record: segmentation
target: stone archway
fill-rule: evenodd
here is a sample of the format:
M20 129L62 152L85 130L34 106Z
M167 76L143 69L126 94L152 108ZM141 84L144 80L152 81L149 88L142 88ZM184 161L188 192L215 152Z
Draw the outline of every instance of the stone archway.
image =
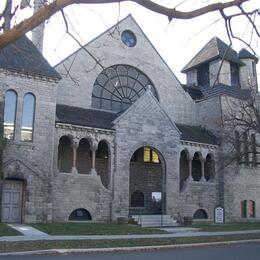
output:
M129 168L129 215L144 214L165 214L166 203L165 194L166 194L165 187L165 164L164 159L160 153L155 149L151 147L145 146L136 150L133 154L130 161ZM137 190L140 197L142 193L142 203L132 203L136 198Z

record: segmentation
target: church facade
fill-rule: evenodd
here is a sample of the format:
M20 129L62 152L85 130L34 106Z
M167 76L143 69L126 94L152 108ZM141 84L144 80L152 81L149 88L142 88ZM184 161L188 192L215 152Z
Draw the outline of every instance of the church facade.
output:
M24 36L16 42L0 51L0 73L1 97L4 109L4 136L7 140L3 161L3 177L0 188L2 200L1 207L1 221L30 223L41 222L64 222L72 220L91 220L97 222L115 222L119 219L128 219L131 215L154 214L170 215L177 220L178 216L214 220L214 209L219 205L224 207L226 221L253 220L260 220L260 158L251 144L248 155L243 162L233 162L224 167L223 158L229 146L223 140L223 125L221 121L227 109L227 100L244 100L257 87L256 66L257 58L244 49L237 53L218 38L214 38L182 69L187 76L187 85L181 84L134 20L130 15L89 43L66 58L53 68L48 63L34 45ZM251 133L247 138L258 139L257 135Z

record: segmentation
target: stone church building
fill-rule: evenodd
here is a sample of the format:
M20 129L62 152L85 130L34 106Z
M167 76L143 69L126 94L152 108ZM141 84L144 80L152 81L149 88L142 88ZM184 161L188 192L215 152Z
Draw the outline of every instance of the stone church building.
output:
M31 41L25 36L0 51L0 94L4 109L4 137L8 140L4 152L3 169L4 175L0 186L1 198L1 222L20 222L24 223L47 222L64 222L72 220L91 220L97 222L115 222L119 219L127 220L131 215L168 215L175 219L182 217L213 220L215 207L221 205L225 210L225 221L260 219L260 159L253 144L248 147L249 154L242 163L235 161L224 167L224 155L229 146L222 138L223 123L221 119L228 109L227 100L244 100L257 88L256 65L258 59L244 48L238 53L217 37L210 40L181 71L187 75L187 85L182 85L153 46L131 15L130 15L52 68L47 61ZM255 141L258 137L253 133L244 137ZM238 132L230 131L230 137Z

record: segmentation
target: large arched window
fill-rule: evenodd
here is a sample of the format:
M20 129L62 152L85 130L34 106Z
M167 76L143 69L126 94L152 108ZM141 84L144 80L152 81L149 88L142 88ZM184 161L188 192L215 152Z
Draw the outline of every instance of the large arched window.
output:
M14 137L15 126L16 112L17 96L16 92L12 90L8 90L5 94L5 98L4 115L4 137L8 139L13 139Z
M100 109L110 110L114 111L119 112L126 109L142 95L149 86L154 96L158 99L156 91L152 83L148 77L142 72L136 68L128 65L114 65L102 71L97 78L94 84L92 95L92 107Z
M34 122L35 106L35 97L33 94L29 93L28 93L24 96L23 111L22 119L21 136L21 140L24 141L32 141L33 139Z

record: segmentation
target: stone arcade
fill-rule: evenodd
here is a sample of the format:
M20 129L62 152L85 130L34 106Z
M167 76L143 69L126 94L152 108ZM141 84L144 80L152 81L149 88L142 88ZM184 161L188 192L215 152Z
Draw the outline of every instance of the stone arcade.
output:
M86 45L92 56L81 48L52 68L28 38L23 37L13 44L0 51L0 71L1 99L4 103L4 135L8 140L4 155L4 177L1 181L0 191L2 195L1 222L62 222L72 220L88 220L109 222L127 218L132 215L153 214L169 215L173 218L188 217L213 220L215 208L220 205L225 208L226 221L248 219L260 219L260 161L255 150L251 151L245 163L233 163L224 168L220 167L223 161L223 152L227 146L221 139L221 126L217 123L225 111L225 100L230 99L243 99L257 86L256 71L257 58L244 49L237 53L230 48L224 56L228 46L218 38L214 38L182 69L187 76L187 85L182 85L160 56L130 14L113 27ZM258 136L251 134L255 141ZM221 71L217 73L222 62ZM98 65L96 60L102 61Z

